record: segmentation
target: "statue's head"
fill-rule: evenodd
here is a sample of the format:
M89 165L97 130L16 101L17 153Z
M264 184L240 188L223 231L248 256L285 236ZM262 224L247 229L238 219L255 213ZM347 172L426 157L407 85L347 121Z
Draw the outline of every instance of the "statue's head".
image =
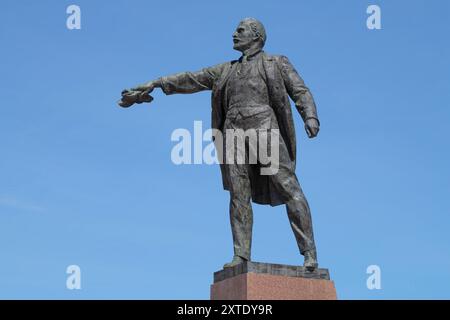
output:
M237 27L235 32L233 33L233 37L234 49L243 52L251 48L257 48L255 47L263 48L266 40L266 33L263 24L259 21L253 18L246 18L241 21Z

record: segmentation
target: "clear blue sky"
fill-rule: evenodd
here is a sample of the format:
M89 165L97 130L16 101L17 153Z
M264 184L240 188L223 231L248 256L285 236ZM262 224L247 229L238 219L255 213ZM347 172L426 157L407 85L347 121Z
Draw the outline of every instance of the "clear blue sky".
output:
M174 165L170 159L172 130L179 128L193 129L194 120L202 120L206 129L210 123L210 93L168 96L156 91L154 103L123 110L115 105L122 89L154 78L180 71L194 70L240 57L232 48L231 35L240 19L251 15L265 23L268 36L266 52L287 55L304 78L315 98L322 126L318 139L307 139L299 114L295 113L298 141L298 176L312 209L320 265L329 269L340 299L450 298L450 142L450 82L449 1L418 1L191 1L2 1L0 15L0 75L0 298L93 298L208 299L213 273L232 257L232 242L228 214L228 193L222 190L219 167L207 165ZM275 208L255 205L253 261L302 265L283 205ZM66 290L66 266L78 264L82 271L82 290ZM382 11L382 31L366 29L367 5L379 4ZM66 7L72 3L81 6L82 30L66 29ZM375 263L382 271L382 290L366 289L366 268Z

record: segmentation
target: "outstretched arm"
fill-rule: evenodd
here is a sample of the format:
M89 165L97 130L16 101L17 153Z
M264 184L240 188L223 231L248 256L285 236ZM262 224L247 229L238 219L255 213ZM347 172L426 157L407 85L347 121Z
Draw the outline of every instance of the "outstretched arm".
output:
M279 59L278 64L287 90L290 97L294 102L305 124L305 129L310 139L318 135L320 126L315 103L311 93L300 76L290 62L287 57L281 56Z
M216 80L220 75L225 64L221 64L212 67L206 68L196 72L184 72L159 78L137 86L133 88L129 89L129 91L139 91L141 92L146 91L150 92L155 88L161 88L165 94L186 93L193 93L205 90L211 90Z

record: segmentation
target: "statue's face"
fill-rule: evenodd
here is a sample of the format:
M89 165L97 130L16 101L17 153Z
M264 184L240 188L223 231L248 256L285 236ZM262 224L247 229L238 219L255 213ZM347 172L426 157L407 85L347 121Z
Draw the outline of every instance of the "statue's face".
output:
M254 33L251 28L250 24L247 22L241 22L236 29L236 30L233 34L233 41L234 45L233 47L234 49L242 52L250 48L253 44L254 43L258 41L258 38Z

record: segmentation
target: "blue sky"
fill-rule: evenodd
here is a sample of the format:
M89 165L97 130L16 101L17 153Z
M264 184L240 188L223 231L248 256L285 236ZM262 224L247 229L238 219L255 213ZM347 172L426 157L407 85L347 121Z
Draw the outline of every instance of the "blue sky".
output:
M169 155L175 143L169 139L175 128L193 129L194 121L203 121L205 131L210 123L210 93L168 96L155 91L153 103L124 110L115 105L122 89L164 75L180 71L195 70L240 57L232 48L231 35L240 19L250 16L260 19L267 28L266 52L287 55L314 94L322 127L318 137L310 141L305 135L299 114L295 113L298 141L298 177L311 206L320 265L329 269L340 299L450 299L450 185L449 154L450 84L449 1L418 1L225 1L77 1L3 1L0 16L1 63L0 92L0 298L123 299L208 299L213 273L232 257L232 242L228 216L228 193L222 190L219 167L208 165L173 165ZM302 265L283 206L272 207L254 205L253 261ZM82 269L82 290L66 290L66 267L75 263ZM382 30L366 29L367 5L378 4L382 11ZM66 29L66 7L72 3L81 6L81 30ZM366 289L366 267L374 264L381 267L381 290Z

